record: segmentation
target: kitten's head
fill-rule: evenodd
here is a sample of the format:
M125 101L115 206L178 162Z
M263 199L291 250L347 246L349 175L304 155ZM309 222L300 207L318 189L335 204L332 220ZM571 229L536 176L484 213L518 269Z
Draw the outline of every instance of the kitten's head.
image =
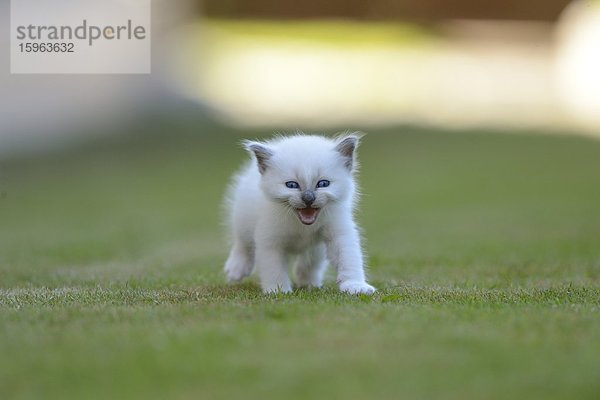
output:
M261 188L268 198L285 206L294 211L303 224L310 225L316 221L321 211L335 204L351 202L354 190L353 173L356 168L356 150L360 136L356 134L346 134L335 139L309 135L299 135L287 137L264 143L251 141L244 142L245 148L254 155L257 167L261 175Z

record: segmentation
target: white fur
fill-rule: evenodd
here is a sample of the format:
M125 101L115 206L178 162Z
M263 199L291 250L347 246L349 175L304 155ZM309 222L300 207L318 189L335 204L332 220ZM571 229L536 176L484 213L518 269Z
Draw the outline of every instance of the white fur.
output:
M294 266L294 281L297 286L321 287L327 261L336 268L339 287L342 292L372 294L376 289L366 282L359 233L353 218L353 213L356 191L353 175L356 168L355 151L359 138L355 135L346 135L335 139L309 135L297 135L264 142L244 142L246 148L254 157L234 179L227 201L233 245L224 269L229 281L238 281L250 275L256 263L263 292L290 292L292 287L288 274L288 259L292 256L297 256ZM312 225L304 225L300 220L295 209L306 207L300 194L307 189L313 190L315 195L313 206L320 209L317 219ZM323 179L330 180L330 187L316 188L317 182ZM291 189L285 186L287 181L297 181L301 189Z

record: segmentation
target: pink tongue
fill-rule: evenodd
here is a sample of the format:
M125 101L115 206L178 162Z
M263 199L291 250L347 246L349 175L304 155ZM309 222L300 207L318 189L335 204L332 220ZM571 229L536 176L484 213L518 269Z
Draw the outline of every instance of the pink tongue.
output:
M317 213L317 209L311 208L305 208L299 210L300 221L306 224L312 224L316 219Z

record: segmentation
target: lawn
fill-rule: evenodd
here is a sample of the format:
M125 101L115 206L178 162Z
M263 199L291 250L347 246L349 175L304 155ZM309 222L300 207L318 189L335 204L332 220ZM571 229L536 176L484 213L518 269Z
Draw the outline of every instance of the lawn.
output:
M266 296L261 294L255 278L238 286L225 285L221 270L227 251L219 203L230 175L246 157L237 141L260 135L193 121L177 122L166 119L139 128L144 134L114 137L31 158L6 159L0 162L0 261L0 399L160 398L165 399L281 398L532 399L598 399L600 391L600 142L572 136L478 132L444 132L406 127L368 132L360 149L362 200L357 217L364 229L372 283L380 289L373 298L338 294L331 275L325 289Z

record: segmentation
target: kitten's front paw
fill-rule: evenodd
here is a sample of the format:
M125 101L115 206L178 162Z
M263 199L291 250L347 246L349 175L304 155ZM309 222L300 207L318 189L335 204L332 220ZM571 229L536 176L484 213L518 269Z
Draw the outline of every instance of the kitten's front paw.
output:
M340 291L351 294L363 294L372 295L376 290L374 287L363 281L347 281L349 282L344 282L339 285Z

